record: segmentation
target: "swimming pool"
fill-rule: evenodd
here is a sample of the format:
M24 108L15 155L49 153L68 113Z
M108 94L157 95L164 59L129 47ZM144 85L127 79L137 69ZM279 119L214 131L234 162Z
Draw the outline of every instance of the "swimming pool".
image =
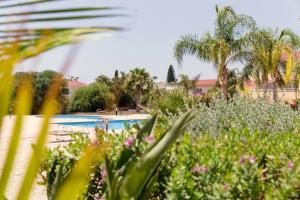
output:
M85 115L87 116L81 115L58 115L53 117L54 118L74 119L87 119L90 121L85 121L75 122L77 121L71 122L57 122L52 124L54 124L64 126L74 126L92 128L97 126L97 127L105 129L105 120L102 119L101 120L99 116L91 116ZM132 126L134 124L141 124L143 120L108 120L108 128L112 130L112 129L117 130L121 129L125 129L125 125L127 124L130 126Z
M56 115L54 116L53 117L53 118L62 119L100 119L100 116L92 115Z

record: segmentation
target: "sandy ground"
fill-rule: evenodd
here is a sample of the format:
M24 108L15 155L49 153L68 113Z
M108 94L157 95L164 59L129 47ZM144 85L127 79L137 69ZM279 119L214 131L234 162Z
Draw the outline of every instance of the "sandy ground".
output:
M18 189L22 181L29 158L32 152L32 148L31 145L35 143L37 134L39 133L40 128L43 117L31 116L26 116L22 129L20 142L17 155L9 182L6 193L6 197L10 200L15 198L18 193ZM59 126L55 124L50 125L48 140L48 146L53 146L58 145L67 141L65 137L60 135L69 132L75 132L77 131L89 133L92 138L94 133L94 128L87 128L64 126ZM5 156L7 151L11 134L15 121L15 117L9 118L10 117L5 117L3 125L0 136L0 172L2 167L5 160ZM120 116L111 115L99 116L102 118L122 120L135 119L145 119L150 116L143 114L134 114L132 115L118 115ZM44 187L36 184L35 185L32 191L30 199L35 200L40 200L47 199L46 195L46 191ZM57 118L52 120L52 123L58 122L77 121L87 121L89 120L75 119L65 119Z

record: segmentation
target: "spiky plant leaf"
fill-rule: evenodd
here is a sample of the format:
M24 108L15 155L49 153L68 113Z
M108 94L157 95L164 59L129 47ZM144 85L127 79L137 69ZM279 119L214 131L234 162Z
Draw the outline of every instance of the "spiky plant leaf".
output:
M171 127L158 142L154 144L150 150L144 154L141 158L131 164L121 183L120 188L118 191L121 199L137 199L141 194L141 193L153 174L153 173L159 164L163 156L166 151L176 140L180 136L191 121L193 117L192 113L188 112Z

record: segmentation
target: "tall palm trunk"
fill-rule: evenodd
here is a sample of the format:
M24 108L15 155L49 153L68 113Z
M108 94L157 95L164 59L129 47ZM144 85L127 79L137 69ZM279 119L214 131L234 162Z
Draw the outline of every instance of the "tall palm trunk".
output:
M273 89L273 101L276 102L277 102L278 98L277 89L277 84L275 81L272 85Z
M263 96L266 101L267 99L267 94L268 84L265 83L263 86Z
M277 79L275 76L272 80L272 84L273 96L273 101L276 102L277 102L278 95L277 92Z
M222 95L224 99L228 99L227 84L228 86L228 77L227 66L225 65L223 65L221 69L221 73L220 80L221 85Z
M273 78L272 77L272 82L273 96L273 101L276 102L277 102L278 97L277 88L278 76L278 72L276 69L276 71Z
M299 84L298 80L295 80L294 85L295 99L297 102L298 96Z
M141 90L137 90L136 92L135 99L136 107L136 111L139 113L141 109L140 110L141 100L142 93L141 95Z

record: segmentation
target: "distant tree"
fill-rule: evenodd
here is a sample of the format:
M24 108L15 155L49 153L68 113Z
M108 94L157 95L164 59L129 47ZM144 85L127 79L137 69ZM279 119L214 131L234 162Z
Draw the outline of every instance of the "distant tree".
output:
M112 82L110 78L104 75L102 75L98 76L95 80L95 82L100 83L104 83L109 86L111 86Z
M239 76L239 72L238 74L237 70L233 69L229 69L228 72L228 78L227 91L229 96L227 97L231 97L235 94L238 93L238 89L240 85L239 82L240 77ZM220 88L221 86L220 82L218 80L215 87Z
M53 82L54 78L58 76L63 77L63 75L51 70L45 70L45 71L37 73L32 82L34 94L33 92L33 102L32 113L35 114L39 113L42 105L45 99L45 96L49 88ZM60 110L64 110L63 107L65 107L64 102L66 102L66 94L68 94L67 82L65 80L61 86L60 91L58 97L58 102L60 105Z
M13 89L13 100L16 96L17 88L19 87L22 81L29 78L30 80L34 80L36 77L38 73L39 72L18 72L14 74L14 80L15 78Z
M39 72L19 72L14 75L15 80L13 96L13 102L16 93L16 89L20 86L21 82L26 78L30 78L32 80L33 98L33 104L31 113L34 114L38 114L45 99L45 96L49 88L53 81L56 76L60 76L62 77L63 75L51 70L45 70L47 71ZM65 80L61 86L57 101L58 101L59 105L59 109L62 113L65 109L66 105L66 95L68 92L67 83Z
M114 97L112 93L111 93L108 85L104 83L93 83L87 87L79 89L75 92L71 99L70 105L69 107L69 111L74 112L94 112L99 109L103 110L108 109L112 109L113 105L112 106L112 102L114 102Z
M118 77L119 78L115 77L112 79L111 92L114 94L115 98L116 105L122 107L132 107L132 105L134 105L134 96L128 93L130 92L126 91L125 86L126 79L128 75L124 72L121 71L120 74L118 71Z
M180 78L179 85L183 87L182 88L186 90L186 91L193 90L196 86L195 87L195 82L199 79L200 75L197 75L195 78L191 79L190 79L188 75L181 74L180 76L179 74Z
M175 71L173 66L171 64L168 69L167 78L166 82L169 84L172 83L176 83L177 81L175 75Z
M119 78L119 73L117 69L115 72L115 74L114 78L117 79Z
M137 112L140 112L140 107L143 93L144 94L150 91L153 87L153 81L148 72L144 69L138 68L134 68L136 69L131 70L127 77L125 87L127 91L128 91L135 96L135 100Z

